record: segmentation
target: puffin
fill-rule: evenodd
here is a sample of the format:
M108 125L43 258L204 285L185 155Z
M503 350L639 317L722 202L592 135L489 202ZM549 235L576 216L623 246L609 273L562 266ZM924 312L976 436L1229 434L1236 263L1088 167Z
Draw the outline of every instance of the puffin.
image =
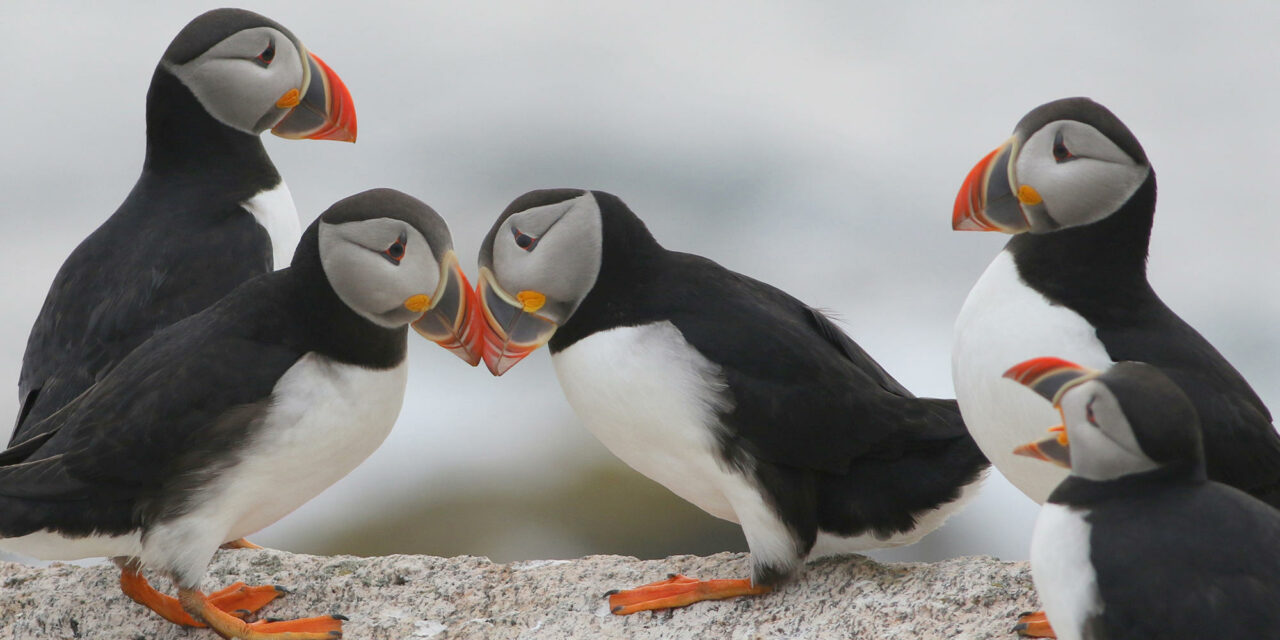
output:
M215 550L278 520L350 472L380 445L399 415L406 386L407 329L412 322L424 325L421 332L475 365L464 344L474 294L460 268L446 223L423 202L392 189L374 189L339 200L305 230L289 267L252 278L204 310L162 329L127 355L96 384L38 425L39 435L0 453L0 549L48 560L109 556L120 566L122 591L169 621L186 626L209 626L222 636L259 640L303 640L340 637L343 617L331 615L292 621L242 620L284 592L279 587L237 584L207 595L198 590ZM177 588L177 598L158 592L142 574L145 569L168 576Z
M146 153L140 177L120 207L74 249L58 271L28 337L19 379L19 406L10 446L41 434L36 425L85 391L155 332L209 306L248 279L287 264L302 229L289 191L258 137L266 130L284 138L355 141L357 128L352 97L340 78L284 26L264 16L238 9L217 9L200 15L185 26L171 42L154 71L146 99Z
M1060 410L1064 426L1061 434L1017 447L1018 454L1068 467L1069 473L1043 504L1035 525L1030 554L1033 579L1051 626L1061 640L1146 637L1173 640L1279 638L1280 626L1280 511L1249 494L1207 478L1203 454L1201 424L1194 403L1161 367L1126 360L1099 372L1058 358L1042 357L1014 366L1004 375L1034 390Z
M1003 232L1013 235L974 285L956 319L952 356L954 390L967 426L996 468L1028 497L1041 503L1066 475L1065 470L1012 455L1013 449L1056 422L1056 413L1004 384L1000 376L1009 363L1052 354L1100 371L1119 361L1144 361L1159 368L1188 395L1200 415L1208 476L1280 507L1280 442L1270 412L1240 373L1198 332L1166 306L1147 281L1146 262L1156 203L1156 176L1139 141L1111 111L1090 99L1078 97L1053 101L1033 109L1016 126L1012 137L981 160L965 178L952 211L954 229Z
M546 189L520 195L500 215L481 245L476 295L480 309L477 351L494 375L501 375L542 344L547 344L562 391L582 422L611 452L632 467L712 515L741 525L751 553L750 579L701 580L679 575L637 588L608 594L614 614L679 607L698 601L764 593L798 572L811 557L911 544L938 527L972 495L990 465L967 432L954 400L916 398L821 312L774 287L729 270L708 259L663 248L622 200L606 192L577 189Z

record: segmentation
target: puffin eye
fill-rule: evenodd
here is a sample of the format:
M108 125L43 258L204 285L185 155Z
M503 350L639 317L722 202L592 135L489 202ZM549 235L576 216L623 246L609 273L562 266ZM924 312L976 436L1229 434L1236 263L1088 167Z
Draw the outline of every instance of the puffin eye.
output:
M1068 150L1064 142L1063 133L1059 130L1055 136L1052 153L1056 162L1061 163L1074 159L1077 157Z
M1093 405L1096 398L1090 400L1086 407L1086 419L1092 426L1100 428L1100 426L1097 422L1093 409Z
M380 254L394 265L399 265L406 253L406 249L407 237L402 233L398 239Z
M540 239L540 237L531 236L520 231L512 225L511 229L517 246L527 251L531 252L536 246Z
M275 53L275 49L274 42L269 42L267 46L255 59L255 60L264 67L269 66L274 59Z

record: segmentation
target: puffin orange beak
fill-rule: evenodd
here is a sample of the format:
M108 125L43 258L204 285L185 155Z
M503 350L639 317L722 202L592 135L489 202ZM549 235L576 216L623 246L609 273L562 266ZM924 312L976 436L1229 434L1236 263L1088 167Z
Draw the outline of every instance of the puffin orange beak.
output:
M1013 366L1004 373L1003 377L1011 379L1028 387L1058 407L1063 394L1069 389L1099 376L1101 372L1055 357L1042 357L1028 360Z
M476 344L475 335L478 331L475 292L462 271L454 254L450 251L443 262L441 279L434 296L427 298L428 305L421 317L411 325L419 334L447 349L472 366L479 364L481 354L473 349Z
M953 229L965 231L997 231L1014 234L1030 230L1031 226L1022 207L1017 194L1011 189L1012 182L1010 158L1016 156L1017 146L1016 138L1012 138L985 156L968 173L957 195L953 210Z
M1070 455L1069 444L1064 430L1057 435L1041 440L1021 445L1012 450L1014 454L1033 458L1048 462L1064 468L1070 468ZM1055 427L1052 431L1061 427Z
M482 353L484 361L493 375L500 376L549 340L558 328L559 324L537 313L547 301L542 293L531 291L522 291L513 296L499 286L492 272L488 267L481 267L479 283L476 295L481 311L480 328L475 335L478 344L471 349Z
M1049 401L1061 412L1060 402L1066 391L1099 376L1102 373L1059 358L1042 357L1028 360L1011 367L1003 376L1026 386ZM1049 438L1021 445L1014 449L1012 453L1049 462L1070 469L1069 441L1064 425L1049 428L1055 435Z
M356 112L350 92L337 74L317 56L305 51L309 71L305 89L300 93L291 91L282 96L277 106L285 108L296 101L285 116L271 130L274 135L290 139L310 139L355 142L357 134Z

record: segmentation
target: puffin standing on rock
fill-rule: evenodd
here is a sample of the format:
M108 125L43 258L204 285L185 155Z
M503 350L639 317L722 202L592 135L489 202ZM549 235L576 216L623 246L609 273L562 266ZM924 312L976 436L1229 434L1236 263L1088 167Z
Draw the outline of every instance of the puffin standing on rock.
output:
M1020 446L1016 453L1070 468L1070 475L1050 494L1037 519L1030 554L1035 585L1058 639L1151 638L1178 640L1280 638L1280 511L1238 490L1206 478L1197 413L1188 396L1156 366L1125 361L1099 373L1056 358L1038 358L1013 367L1005 375L1029 387L1061 410L1065 430L1058 436Z
M259 640L328 639L341 636L341 616L248 623L241 619L283 593L278 587L234 585L206 596L198 588L217 547L275 522L347 474L378 447L399 415L406 382L406 333L409 323L474 364L465 347L472 292L457 262L446 223L424 203L397 191L379 188L334 203L304 234L289 268L252 278L210 308L161 330L129 354L94 386L35 427L40 435L0 453L0 548L45 559L110 556L122 567L121 586L127 595L178 625L209 626L223 636ZM177 586L178 598L159 594L140 573L145 568L167 574Z
M1208 477L1242 490L1274 506L1280 506L1280 441L1267 408L1236 369L1204 338L1166 306L1147 283L1146 260L1156 201L1156 177L1138 140L1112 112L1085 97L1054 101L1030 111L1015 128L1013 137L978 163L966 178L955 203L953 225L956 230L998 231L1014 235L971 290L957 319L953 352L953 377L959 405L972 435L998 469L1025 494L1041 503L1066 475L1063 471L1012 455L1013 448L1035 437L1056 420L1056 412L1004 383L1000 376L1009 363L1049 354L1101 370L1118 361L1142 361L1158 367L1189 397L1200 418Z
M263 16L237 9L218 9L195 18L174 38L155 70L147 97L147 142L142 174L122 205L72 252L59 270L29 336L19 380L20 409L10 441L11 446L42 434L37 425L107 374L128 353L160 329L204 309L248 279L287 264L301 228L288 190L267 154L258 135L267 130L281 137L355 141L356 119L351 96L338 76L283 26Z
M726 269L703 257L666 250L656 242L640 219L616 196L597 191L559 189L534 191L519 197L502 213L481 245L477 298L483 310L482 343L475 347L496 376L546 342L565 396L587 428L622 461L713 515L742 525L751 553L752 579L702 581L680 576L609 596L616 614L682 606L702 600L763 593L798 571L809 557L909 544L941 525L971 494L989 464L966 431L954 401L914 397L823 314L775 288Z

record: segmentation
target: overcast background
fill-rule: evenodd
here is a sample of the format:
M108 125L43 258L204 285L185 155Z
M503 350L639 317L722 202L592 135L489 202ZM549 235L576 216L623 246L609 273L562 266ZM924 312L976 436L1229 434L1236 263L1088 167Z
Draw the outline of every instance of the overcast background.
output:
M470 275L479 242L502 207L529 188L572 186L609 190L625 199L667 247L704 255L838 314L850 334L902 382L920 395L953 396L949 364L953 320L970 286L1007 239L1001 235L950 231L952 203L966 172L1034 106L1062 96L1087 95L1110 107L1140 137L1159 177L1159 205L1149 272L1157 292L1235 364L1273 409L1280 408L1280 307L1276 152L1280 147L1280 3L1042 3L734 2L256 2L245 6L284 23L342 76L354 97L360 120L357 145L265 138L268 150L290 186L305 225L331 202L362 189L390 185L424 199L446 218ZM740 532L684 504L615 460L582 428L564 401L545 353L537 353L499 380L412 336L410 389L398 426L372 459L320 497L252 540L284 549L323 553L470 553L505 560L607 553L658 555L744 547ZM138 175L144 150L144 97L156 61L183 24L212 5L197 3L7 2L0 9L0 110L6 147L0 171L0 382L0 416L15 415L17 377L26 336L54 274L67 253L121 203ZM918 546L880 557L923 559L978 553L1024 559L1036 506L995 476L976 503Z

